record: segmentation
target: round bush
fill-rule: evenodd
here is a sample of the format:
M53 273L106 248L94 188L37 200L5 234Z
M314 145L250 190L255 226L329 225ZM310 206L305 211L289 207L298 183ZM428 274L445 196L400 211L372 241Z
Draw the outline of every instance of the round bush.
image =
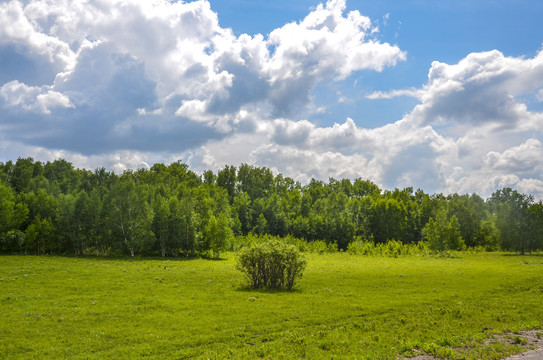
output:
M236 267L245 274L251 287L255 289L267 288L270 289L290 289L294 286L296 279L301 277L306 265L306 261L296 247L279 241L274 240L267 242L253 245L240 251Z

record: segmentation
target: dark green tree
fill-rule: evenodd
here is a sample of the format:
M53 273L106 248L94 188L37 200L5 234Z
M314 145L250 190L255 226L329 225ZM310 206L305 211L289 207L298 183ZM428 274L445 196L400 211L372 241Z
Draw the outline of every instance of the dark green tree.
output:
M497 226L500 232L501 242L502 249L517 251L522 254L528 249L531 236L532 226L530 226L529 209L534 200L533 196L522 194L510 188L504 188L493 193L488 201L492 211L497 217Z
M402 237L407 225L407 211L405 205L393 198L380 198L373 202L371 208L372 213L370 219L370 225L374 241L377 243L384 243L389 240L400 240Z

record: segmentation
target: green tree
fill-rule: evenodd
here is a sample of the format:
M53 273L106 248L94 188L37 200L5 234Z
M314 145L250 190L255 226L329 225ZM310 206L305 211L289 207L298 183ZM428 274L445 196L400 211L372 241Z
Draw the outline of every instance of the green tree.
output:
M79 228L75 216L75 206L76 200L73 195L68 194L66 195L61 195L58 199L58 204L56 218L58 240L63 250L66 251L71 247L75 255L85 254L86 246L84 239L85 235Z
M174 198L170 199L170 213L173 218L172 222L173 226L173 231L174 236L178 237L180 242L180 249L184 252L185 256L193 255L196 252L200 234L198 232L199 216L194 210L194 205L191 199L186 197L179 201Z
M531 252L539 249L543 249L543 202L540 201L531 205L528 210L529 224L529 231L530 231L527 244L525 249Z
M482 198L475 194L471 195L462 195L455 194L448 196L449 211L451 215L455 215L458 219L460 226L460 232L467 246L472 247L477 246L476 236L481 226L481 222L484 220L486 207Z
M423 235L428 241L429 248L444 255L449 250L462 250L465 246L462 238L460 234L460 228L458 220L454 215L448 218L448 214L447 208L443 207L437 211L435 218L430 218L430 219L423 229Z
M267 221L265 217L262 213L260 213L257 220L256 224L253 229L252 231L257 234L261 234L259 235L266 234L268 231L268 225Z
M259 198L264 198L270 195L273 191L275 181L273 174L270 169L264 168L254 167L243 163L238 170L237 177L237 192L246 192L253 201Z
M42 219L39 214L27 228L25 232L25 253L32 252L35 254L53 254L57 250L55 241L56 237L55 228L53 223L50 218Z
M496 225L496 216L494 215L488 214L485 219L481 221L479 228L476 233L474 238L474 242L476 246L480 246L484 247L488 251L492 251L500 249L500 235L498 227Z
M214 185L216 181L217 177L211 170L206 170L202 175L203 181L205 184L210 185Z
M110 207L110 219L114 231L124 244L131 256L135 256L136 252L146 249L154 235L151 230L153 217L153 213L148 201L148 188L143 185L136 185L129 173L125 173L116 184L111 188L109 201Z
M165 257L168 249L169 244L173 235L171 231L170 220L170 208L169 203L163 196L159 195L155 198L154 207L154 216L152 226L152 230L156 237L160 251L162 257Z
M368 196L376 196L381 193L381 189L377 185L372 182L368 180L363 180L359 178L356 178L353 184L352 189L353 196L359 199Z
M0 183L0 233L18 229L25 220L28 215L28 208L23 204L17 200L14 191L8 186Z
M77 188L79 183L79 173L76 171L71 163L63 159L58 159L54 161L46 163L43 168L43 174L46 179L51 183L57 185L62 193L65 194L71 192Z
M233 207L236 214L240 222L240 229L242 235L247 235L253 227L252 221L253 211L250 199L247 193L240 193L235 196L233 203Z
M350 199L347 206L348 208L348 212L351 217L351 221L354 227L354 235L359 237L368 240L373 237L371 235L370 221L371 213L371 207L372 201L369 196L359 198L355 197Z
M56 217L58 203L58 199L54 195L50 193L44 188L40 188L35 191L28 192L24 192L20 194L21 200L28 209L29 210L28 223L32 222L38 215L43 219L49 218L52 219Z
M34 163L34 159L30 157L26 158L18 158L15 164L12 168L9 175L9 179L12 186L17 193L24 191L27 187L33 177L39 175L42 169L41 167L41 163Z
M236 194L236 183L237 179L236 172L236 168L233 166L225 166L224 170L219 171L217 175L216 182L217 185L223 188L227 191L229 197L230 203L233 203L234 197Z
M522 194L510 188L504 188L493 193L488 201L492 211L497 217L497 225L500 232L501 242L502 249L517 251L522 254L528 249L531 236L532 228L530 225L529 209L534 200L533 196Z
M16 251L20 249L23 244L24 238L23 234L19 229L28 216L28 208L23 203L19 202L13 190L7 185L0 182L0 251Z
M226 250L229 246L230 240L233 236L232 230L229 225L229 218L226 213L222 213L217 219L213 214L210 214L207 224L204 228L203 237L205 238L205 242L209 244L209 248L212 252L214 258L219 258L221 252Z
M373 202L371 206L371 211L370 224L374 241L378 243L384 243L388 240L396 239L397 240L401 239L406 228L407 222L407 211L405 205L394 198L389 197L387 198L380 198Z
M111 245L108 241L110 230L106 225L107 212L102 201L101 196L105 189L94 188L88 195L86 191L81 191L77 194L74 209L75 220L77 224L79 241L83 246L82 251L88 251L93 252L97 255L103 254L104 255L108 252Z

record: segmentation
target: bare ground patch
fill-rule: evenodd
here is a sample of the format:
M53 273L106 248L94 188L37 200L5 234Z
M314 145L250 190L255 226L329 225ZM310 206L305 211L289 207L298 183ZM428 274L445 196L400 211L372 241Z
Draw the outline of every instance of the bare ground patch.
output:
M478 359L482 358L497 359L496 354L498 352L508 354L501 359L521 359L528 354L530 359L543 359L543 330L527 330L515 333L493 334L488 338L484 340L482 344L469 344L464 347L455 348L451 348L452 351L448 352L446 356L436 356L425 354L423 350L415 349L412 351L416 356L407 358L413 360L430 360L446 358L453 359Z

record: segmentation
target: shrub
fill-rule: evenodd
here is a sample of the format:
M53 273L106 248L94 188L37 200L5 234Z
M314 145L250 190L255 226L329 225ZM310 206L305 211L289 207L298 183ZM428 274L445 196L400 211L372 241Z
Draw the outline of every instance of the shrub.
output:
M25 239L25 234L19 230L11 230L4 233L0 233L0 251L15 252L23 246Z
M347 248L347 252L351 254L357 255L380 256L394 257L414 255L426 255L430 253L427 242L421 241L417 243L409 244L402 244L401 242L394 240L390 240L385 243L374 243L370 241L365 241L359 238L357 240L350 243Z
M294 285L297 278L301 277L306 265L305 259L295 246L275 240L262 243L258 243L242 249L239 255L236 268L245 274L252 288L257 289L265 288L272 289L286 289L290 290Z

